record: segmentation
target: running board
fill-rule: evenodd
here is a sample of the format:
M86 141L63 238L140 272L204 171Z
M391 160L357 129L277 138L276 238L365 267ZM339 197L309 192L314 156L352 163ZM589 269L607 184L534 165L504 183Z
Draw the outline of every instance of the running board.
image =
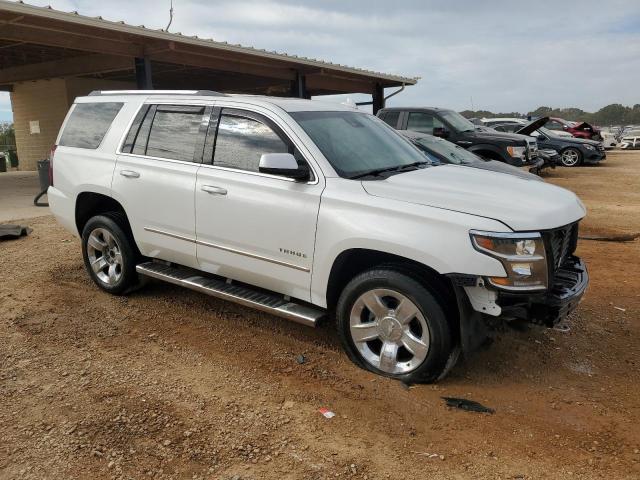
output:
M315 326L327 314L324 310L303 304L291 302L280 295L255 289L245 285L232 283L218 277L210 277L203 273L190 268L155 262L147 262L136 266L136 270L139 274L187 288L218 298L230 301L276 315L307 326Z

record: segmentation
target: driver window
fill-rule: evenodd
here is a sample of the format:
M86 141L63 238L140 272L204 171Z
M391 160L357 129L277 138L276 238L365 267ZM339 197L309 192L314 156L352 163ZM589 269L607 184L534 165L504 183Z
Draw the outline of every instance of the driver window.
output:
M269 126L255 119L229 114L222 113L219 121L213 162L215 166L258 172L260 158L263 154L272 153L289 153L289 146Z
M409 115L407 125L407 130L415 131L429 134L433 134L434 128L440 128L444 127L444 124L431 114L423 112L411 112Z

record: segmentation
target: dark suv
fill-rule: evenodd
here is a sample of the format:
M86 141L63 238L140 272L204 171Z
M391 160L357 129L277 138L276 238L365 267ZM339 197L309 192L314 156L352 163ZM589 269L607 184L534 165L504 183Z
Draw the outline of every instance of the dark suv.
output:
M475 125L458 113L452 110L439 108L421 108L402 107L381 109L376 115L395 129L402 130L410 130L429 134L446 139L471 151L484 158L502 161L515 166L534 165L538 162L537 145L536 139L522 135L498 132Z

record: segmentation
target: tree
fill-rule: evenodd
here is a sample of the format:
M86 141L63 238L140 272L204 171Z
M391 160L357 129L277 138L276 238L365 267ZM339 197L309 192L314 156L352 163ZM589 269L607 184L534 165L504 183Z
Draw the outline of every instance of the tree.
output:
M15 147L16 144L14 127L13 123L0 123L0 149L5 149L9 146Z

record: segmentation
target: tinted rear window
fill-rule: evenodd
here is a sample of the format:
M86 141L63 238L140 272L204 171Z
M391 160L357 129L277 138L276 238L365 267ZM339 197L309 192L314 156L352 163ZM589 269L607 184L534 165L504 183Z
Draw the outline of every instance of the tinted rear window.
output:
M68 120L61 137L59 144L65 146L89 149L94 149L98 148L115 117L122 107L124 103L110 102L108 103L86 103L76 104Z

